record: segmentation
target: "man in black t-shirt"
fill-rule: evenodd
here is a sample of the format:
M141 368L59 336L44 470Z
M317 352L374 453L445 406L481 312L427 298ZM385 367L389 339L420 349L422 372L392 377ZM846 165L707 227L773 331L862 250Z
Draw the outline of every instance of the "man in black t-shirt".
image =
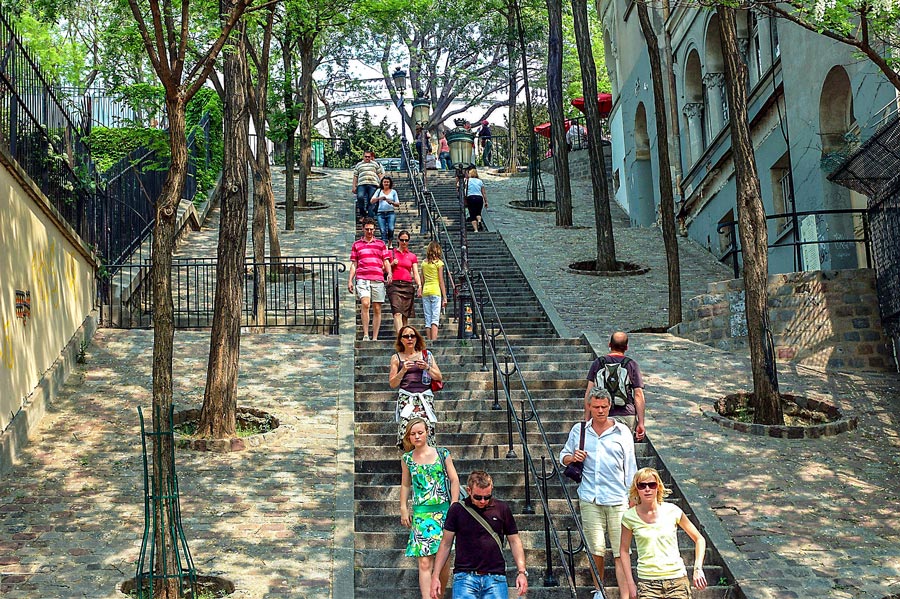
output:
M619 331L612 334L608 345L610 352L605 356L598 357L592 364L587 375L587 386L584 398L585 408L585 422L590 418L589 409L589 403L598 373L604 364L622 364L628 375L624 390L627 396L624 406L616 405L615 397L609 415L625 424L630 428L637 441L643 440L645 436L645 407L644 386L640 369L637 362L625 356L628 346L628 335L624 332Z
M449 558L449 553L456 539L456 556L452 586L454 599L508 599L506 567L501 548L502 539L506 537L517 567L516 588L519 597L527 593L528 585L524 549L512 514L506 503L493 498L493 484L491 476L483 471L474 471L468 476L467 485L468 498L450 506L445 522L443 536L435 559L433 572L440 572ZM432 576L431 599L440 599L444 596L439 576Z

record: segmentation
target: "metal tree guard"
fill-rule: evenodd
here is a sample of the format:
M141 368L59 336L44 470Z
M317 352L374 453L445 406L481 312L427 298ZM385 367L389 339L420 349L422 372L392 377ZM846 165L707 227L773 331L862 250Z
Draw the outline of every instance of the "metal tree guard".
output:
M168 430L158 430L146 431L142 409L138 407L141 429L144 484L144 527L139 558L136 565L135 590L138 597L152 597L155 587L177 578L183 594L189 592L191 597L198 597L197 576L182 525L177 477L175 469L173 418L173 408L170 408L164 420L159 412L160 406L153 406L156 413L156 422L168 424ZM154 468L152 478L149 473L147 442L148 437L155 438L156 442L151 444L156 459L154 463L162 463L163 445L168 449L170 469L167 477L163 477L163 471ZM163 539L165 531L174 541L174 547L168 549L164 543L159 548L160 565L156 563L157 551L157 539ZM167 570L168 556L167 549L174 551L176 567L174 573ZM169 527L167 532L162 527Z

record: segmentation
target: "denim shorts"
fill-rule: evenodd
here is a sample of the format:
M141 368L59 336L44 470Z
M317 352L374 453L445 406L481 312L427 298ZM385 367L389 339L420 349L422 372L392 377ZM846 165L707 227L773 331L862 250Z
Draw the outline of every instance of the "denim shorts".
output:
M506 576L502 574L477 574L470 572L462 572L453 574L452 591L452 598L457 599L508 599L508 588Z
M427 328L433 325L439 325L441 306L442 300L442 296L438 295L424 295L422 299L425 327Z

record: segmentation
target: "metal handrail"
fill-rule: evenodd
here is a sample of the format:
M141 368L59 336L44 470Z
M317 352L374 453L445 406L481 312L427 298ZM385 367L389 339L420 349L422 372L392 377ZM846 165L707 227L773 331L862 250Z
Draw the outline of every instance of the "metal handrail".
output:
M802 263L802 257L801 250L803 245L846 243L865 243L867 267L871 268L872 261L867 209L830 209L828 210L795 211L769 215L765 217L767 221L772 220L790 219L794 240L789 242L767 244L768 249L794 247L794 268L800 270ZM813 215L861 215L863 227L862 237L827 239L803 241L800 239L799 218ZM737 233L739 222L738 220L720 222L717 227L717 232L722 233L729 229L731 236L731 243L728 250L719 257L720 262L731 261L734 279L740 278L740 267L738 261L738 255L741 249ZM779 235L784 232L786 228L779 231Z
M513 457L511 428L514 421L524 451L526 510L530 508L530 486L528 482L529 469L535 481L541 481L537 488L544 515L546 532L552 532L552 538L564 566L567 558L587 548L586 538L550 443L493 299L482 272L476 273L485 294L477 294L472 273L463 270L461 261L454 248L451 238L432 194L423 194L416 189L417 200L428 215L432 236L446 240L448 262L451 256L460 278L460 286L465 285L472 297L480 300L473 303L473 313L480 328L482 340L482 367L486 366L488 348L495 375L499 372L504 373L503 377L494 376L495 409L499 409L497 381L499 377L506 399L510 440L510 453L507 457ZM547 478L555 475L565 497L571 517L581 539L581 546L575 550L563 548L558 529L550 516L550 511L546 488ZM545 449L553 464L553 470L549 476L539 473L528 447L526 423L533 419L537 425ZM516 414L508 379L514 372L518 374L531 415L526 418L524 400L522 419ZM512 361L513 370L502 369L496 346L498 336L502 336L507 354ZM571 569L564 567L572 597L576 596L577 583ZM602 587L603 576L597 569L593 559L588 559L591 570L599 583L602 597L606 597ZM487 336L487 326L482 305L489 305L494 317L491 321L491 334ZM547 543L547 569L545 581L553 577L549 541L545 539ZM432 201L430 205L427 199L428 195Z

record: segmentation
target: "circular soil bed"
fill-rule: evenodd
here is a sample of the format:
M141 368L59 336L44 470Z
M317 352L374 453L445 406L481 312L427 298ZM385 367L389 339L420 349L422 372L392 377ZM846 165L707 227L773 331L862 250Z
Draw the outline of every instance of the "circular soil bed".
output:
M702 412L708 417L727 428L756 435L795 439L828 437L856 429L858 421L856 417L847 417L835 406L823 401L800 397L785 393L781 394L781 403L786 425L770 425L752 424L754 408L750 404L753 393L736 393L718 400L714 405L714 412Z
M609 271L596 270L596 260L585 260L571 263L566 270L570 273L597 276L610 277L633 276L642 275L648 273L650 268L633 263L621 261L617 261L617 270Z
M648 326L628 331L628 333L652 333L659 334L668 332L668 327L652 326Z
M306 206L298 206L295 204L294 211L306 211L321 210L329 207L329 205L321 202L309 201ZM285 202L277 202L276 205L277 208L283 210L285 209Z
M514 200L509 202L509 206L515 209L532 212L555 212L556 208L556 203L553 201L545 201L535 204L527 200Z
M198 597L222 598L231 595L235 590L235 586L230 580L216 576L197 576L197 585ZM140 596L136 590L135 578L131 578L121 582L117 586L117 591L123 596L136 598ZM185 585L184 596L187 599L193 599L194 597L189 585ZM145 585L148 581L144 581Z
M200 417L200 409L190 409L175 413L173 418L175 429L175 444L177 448L224 453L240 451L266 444L281 432L279 420L265 411L249 408L237 407L237 436L224 439L208 439L193 437L190 433L195 429Z

